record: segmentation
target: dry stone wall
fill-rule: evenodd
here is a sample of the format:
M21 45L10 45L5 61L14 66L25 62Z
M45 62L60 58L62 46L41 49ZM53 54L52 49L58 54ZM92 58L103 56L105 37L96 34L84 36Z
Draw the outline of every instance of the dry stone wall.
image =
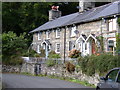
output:
M80 70L75 70L74 72L70 73L67 71L65 66L63 65L57 65L50 67L49 67L45 64L43 64L39 65L41 64L31 63L25 63L21 66L11 66L3 65L2 70L4 72L8 72L12 73L11 72L21 73L25 72L23 73L29 73L34 75L36 74L35 71L35 65L38 65L39 66L39 70L38 72L37 70L38 74L49 75L53 75L59 77L63 77L68 78L77 79L81 81L86 81L92 84L97 85L97 84L99 81L99 76L100 75L96 74L93 76L88 76L82 73L82 70L78 69Z

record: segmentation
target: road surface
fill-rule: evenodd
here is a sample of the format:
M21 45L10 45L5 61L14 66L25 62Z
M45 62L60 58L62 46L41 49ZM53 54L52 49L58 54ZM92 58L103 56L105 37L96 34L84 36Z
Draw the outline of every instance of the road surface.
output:
M53 79L45 77L31 76L24 75L12 74L3 74L2 77L2 81L5 88L88 88L90 87L86 87L84 86L79 84L66 81L63 80Z

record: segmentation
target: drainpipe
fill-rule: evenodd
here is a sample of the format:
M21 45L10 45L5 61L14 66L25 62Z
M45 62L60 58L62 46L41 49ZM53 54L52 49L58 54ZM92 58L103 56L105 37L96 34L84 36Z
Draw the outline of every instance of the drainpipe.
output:
M66 50L66 30L67 26L66 25L64 32L64 64L65 62L66 56L65 58Z
M102 40L101 45L101 53L103 53L103 47L104 49L103 42L104 44L103 39L102 27L103 24L102 23L104 18L102 18L101 23L101 42Z

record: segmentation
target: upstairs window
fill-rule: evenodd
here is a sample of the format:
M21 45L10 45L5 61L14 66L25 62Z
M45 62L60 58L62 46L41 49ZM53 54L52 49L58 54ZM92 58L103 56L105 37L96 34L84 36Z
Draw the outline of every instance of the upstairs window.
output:
M60 29L57 29L56 32L56 38L60 38Z
M40 32L38 32L38 40L41 40L41 37L42 33Z
M60 53L60 44L58 42L56 45L56 53Z
M115 19L110 19L109 22L109 31L112 31L117 30L117 18L113 18Z
M74 37L76 34L75 35L76 27L77 26L75 26L71 28L70 31L70 37Z
M46 39L50 39L50 31L46 31Z

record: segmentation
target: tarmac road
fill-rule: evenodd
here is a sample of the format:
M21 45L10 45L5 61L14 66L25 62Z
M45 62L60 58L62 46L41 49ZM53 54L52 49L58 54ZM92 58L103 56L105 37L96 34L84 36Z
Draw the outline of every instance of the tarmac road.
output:
M79 84L66 81L63 80L53 79L45 77L31 76L24 75L12 74L2 74L2 81L4 85L5 88L88 88L90 87L86 87L84 86Z

